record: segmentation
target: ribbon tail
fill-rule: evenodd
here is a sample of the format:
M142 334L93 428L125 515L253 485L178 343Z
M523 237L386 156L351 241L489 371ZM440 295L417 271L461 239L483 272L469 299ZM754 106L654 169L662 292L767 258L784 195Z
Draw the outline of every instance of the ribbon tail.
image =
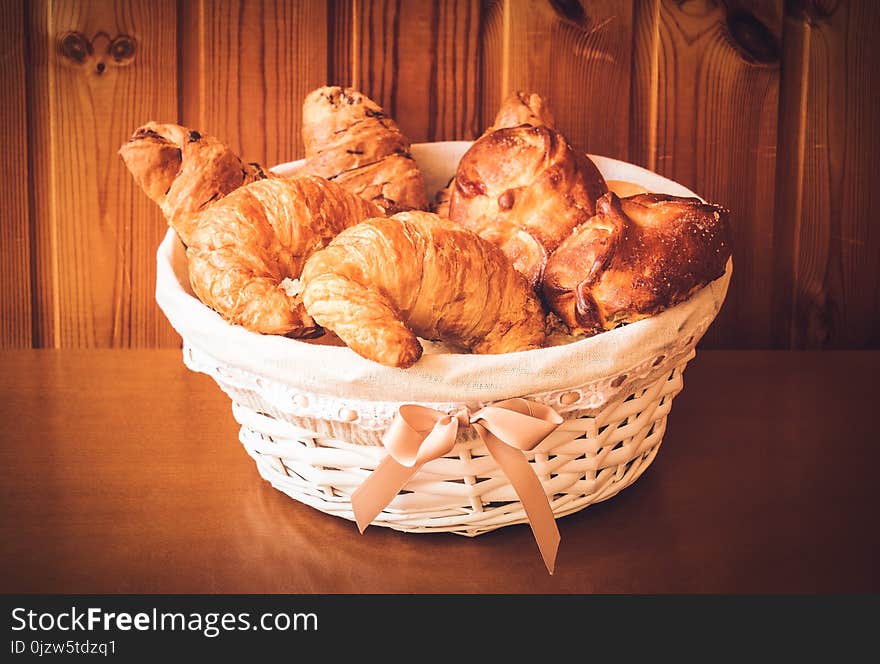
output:
M390 456L386 456L372 473L352 494L351 501L356 523L361 534L384 508L389 504L405 485L419 470L420 463L410 467L402 465Z
M522 452L508 445L487 431L481 431L483 440L493 458L497 461L508 477L524 508L538 547L549 573L553 574L561 537L548 499L541 483Z

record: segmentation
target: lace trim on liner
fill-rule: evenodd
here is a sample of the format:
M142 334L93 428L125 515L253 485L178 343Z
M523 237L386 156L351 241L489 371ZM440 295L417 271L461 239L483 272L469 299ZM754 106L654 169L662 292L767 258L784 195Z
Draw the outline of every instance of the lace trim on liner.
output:
M407 402L362 400L305 392L282 383L220 362L204 351L184 342L183 351L184 364L191 370L211 376L218 384L255 393L275 410L292 416L352 424L366 430L385 431L401 405ZM608 405L637 392L660 376L691 360L695 354L694 347L708 327L707 322L699 326L688 339L672 344L666 348L664 353L618 374L582 384L542 393L514 395L546 404L567 418L595 415ZM464 409L474 412L490 403L439 402L421 401L421 405L445 412L458 412Z

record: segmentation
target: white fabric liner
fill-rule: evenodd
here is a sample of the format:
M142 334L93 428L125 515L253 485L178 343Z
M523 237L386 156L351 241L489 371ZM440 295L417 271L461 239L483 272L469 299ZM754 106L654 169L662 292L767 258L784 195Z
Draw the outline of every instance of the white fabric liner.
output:
M186 343L229 365L282 383L299 391L361 400L416 401L484 402L563 389L620 374L657 356L692 335L701 336L722 307L732 272L732 260L723 276L696 293L691 299L650 318L576 342L547 348L500 355L452 354L428 346L425 355L410 369L394 369L365 359L345 347L309 343L280 336L262 335L228 323L194 296L189 284L184 247L173 230L169 229L157 252L156 302ZM447 184L470 141L413 144L411 153L425 173L428 197ZM681 185L635 165L600 156L590 155L607 180L628 180L654 192L696 197L695 193ZM283 174L302 162L292 162L272 169Z

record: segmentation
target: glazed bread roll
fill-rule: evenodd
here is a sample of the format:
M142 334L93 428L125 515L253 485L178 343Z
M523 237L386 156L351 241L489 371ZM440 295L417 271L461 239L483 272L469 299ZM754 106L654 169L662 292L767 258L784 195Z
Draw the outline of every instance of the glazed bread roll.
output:
M546 100L540 94L515 91L502 101L492 124L484 131L483 135L499 129L527 124L534 126L547 126L551 128L555 126L555 120ZM454 180L454 176L446 186L435 194L431 209L441 216L449 217L449 206Z
M425 209L427 205L423 175L410 154L410 143L395 123L378 104L357 90L335 86L325 86L315 90L306 97L303 104L302 134L305 148L305 163L302 171L332 180L381 207L387 214L410 209Z
M550 255L574 229L592 217L596 199L607 191L606 183L595 164L584 154L574 149L560 132L550 127L521 125L492 131L476 141L462 157L456 171L449 212L450 219L470 229L501 248L521 273L536 287L540 284L545 266Z
M218 139L179 125L149 122L137 129L126 143L121 146L119 153L128 169L141 189L160 207L166 219L184 243L189 244L196 216L210 205L241 186L270 176L259 164L243 162L232 150Z
M334 332L353 350L364 357L388 366L404 368L414 364L422 354L420 338L448 342L476 353L502 353L541 347L544 340L544 314L541 303L530 286L496 247L467 230L430 212L410 211L383 218L369 219L340 233L327 247L311 255L303 271L303 301L309 315L321 326Z
M336 184L313 175L259 180L237 189L205 210L197 219L187 251L190 282L197 296L226 320L258 333L286 335L297 337L312 336L320 331L305 310L295 286L307 258L325 245L342 230L370 217L382 216L380 208Z
M653 315L690 297L695 291L723 275L731 253L727 210L717 205L706 204L697 199L660 194L641 194L622 199L610 192L598 200L596 215L577 229L556 250L550 258L544 275L543 292L546 303L575 334L591 335Z

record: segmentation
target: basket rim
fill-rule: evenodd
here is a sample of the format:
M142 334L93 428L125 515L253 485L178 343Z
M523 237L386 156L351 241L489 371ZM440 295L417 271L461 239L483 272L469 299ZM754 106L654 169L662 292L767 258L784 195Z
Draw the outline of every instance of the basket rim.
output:
M189 287L184 248L173 229L169 228L157 252L156 302L186 344L202 349L221 361L253 373L265 375L307 391L362 398L381 395L383 400L408 401L479 401L508 398L526 392L551 391L561 385L582 383L615 373L667 352L669 347L690 336L693 347L719 312L725 298L734 263L729 259L725 273L681 303L647 319L563 345L496 355L458 354L427 354L409 369L395 369L365 359L346 347L315 344L280 336L262 335L228 323L198 299ZM626 179L650 188L662 187L669 193L701 198L684 186L634 164L590 154L607 179ZM466 150L470 140L412 144L414 159L426 161L436 154L448 159ZM282 174L302 161L282 163L272 169ZM440 182L446 175L435 171L432 179Z

